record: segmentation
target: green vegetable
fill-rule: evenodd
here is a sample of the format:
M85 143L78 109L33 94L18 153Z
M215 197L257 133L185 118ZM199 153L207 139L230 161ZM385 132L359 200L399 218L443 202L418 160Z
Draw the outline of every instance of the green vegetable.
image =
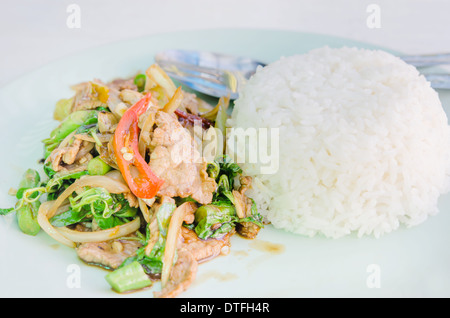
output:
M133 218L136 216L138 209L139 208L131 207L130 208L129 202L125 199L123 199L120 204L121 208L116 212L114 214L115 216L123 218ZM114 199L114 194L113 197Z
M81 211L76 211L69 209L69 210L61 213L54 216L50 219L51 224L56 227L61 227L70 225L78 223L86 219L86 215L90 212L85 210Z
M73 172L74 173L60 172L56 173L50 168L53 173L49 173L52 177L46 182L45 187L42 191L48 194L47 200L52 200L56 199L59 195L61 193L77 179L78 179L82 176L87 174L89 172L85 171ZM44 171L46 170L44 165Z
M28 169L24 174L19 186L16 196L18 200L14 208L4 209L0 209L0 215L5 215L15 211L19 227L25 234L36 235L39 231L39 225L37 221L37 215L41 203L39 199L42 194L47 193L47 200L53 200L75 180L86 174L88 171L84 171L73 173L56 173L49 167L47 167L47 172L44 165L44 171L53 177L45 183L41 183L39 173L32 169ZM73 224L69 222L65 225ZM60 219L62 216L58 216Z
M46 159L54 149L58 146L61 141L71 133L81 126L93 124L97 122L98 111L94 110L82 110L71 113L64 120L57 128L56 128L50 133L50 137L44 140L43 139L44 147L44 156Z
M177 205L170 203L163 203L156 212L156 216L158 228L157 240L148 256L145 252L146 246L143 247L137 250L136 255L128 258L123 262L119 268L123 266L126 266L131 263L137 261L144 269L147 274L158 274L162 272L163 262L167 232L171 216ZM149 227L147 227L147 236L146 243L151 234L149 231Z
M97 117L98 112L93 110L83 110L77 111L72 113L56 128L50 133L50 142L61 141L72 132L81 126L91 124L96 122L95 120Z
M121 293L133 290L144 288L152 285L151 281L138 261L134 261L129 264L125 266L121 267L110 273L105 277L107 281L111 286L115 290Z
M227 155L225 155L221 157L216 159L220 167L220 170L221 174L224 174L228 176L230 180L237 176L238 175L242 174L242 170L239 165L231 161L233 160ZM233 182L230 182L231 185L233 185Z
M51 162L48 162L43 165L43 169L44 173L49 177L47 178L52 178L56 173L57 172L53 170L51 166Z
M138 88L138 92L143 92L145 88L146 80L146 75L144 74L138 74L134 79L134 83L137 87Z
M260 227L262 228L264 227L262 215L257 211L257 207L255 201L252 199L251 198L252 202L251 211L250 216L246 217L242 219L239 219L238 223L246 222L250 222L254 223Z
M0 208L0 215L6 215L16 210L13 209L15 208Z
M38 234L40 230L40 226L37 221L37 216L38 212L41 202L39 201L34 201L24 205L16 211L17 222L19 227L23 233L34 236Z
M234 206L228 201L218 201L211 204L200 206L195 213L195 221L196 225L194 229L200 239L206 239L211 237L215 238L219 237L231 231L235 224L238 220Z
M51 179L49 179L46 183L46 192L52 192L59 189L63 184L65 182L69 181L70 185L75 179L79 179L82 176L87 174L89 172L85 171L80 171L76 172L61 172L55 173L53 174Z
M17 199L21 199L22 198L25 191L34 188L38 187L40 183L40 176L38 172L36 170L32 169L27 169L23 175L22 179L19 184L19 188L17 191L16 195ZM36 196L33 192L34 197Z
M111 194L102 188L91 188L86 190L74 197L69 197L70 209L60 214L53 216L50 220L51 225L58 227L69 225L84 221L95 221L96 225L101 229L108 229L125 223L136 217L138 209L130 206L128 202L122 194Z
M218 177L220 170L220 165L216 162L210 162L212 163L208 163L207 168L207 172L209 176L210 177L215 179Z
M109 108L108 107L100 106L96 108L97 111L102 112L110 112Z
M16 206L16 216L19 227L23 233L30 235L37 235L40 230L40 227L37 221L37 216L40 204L38 200L38 191L32 191L40 185L40 177L37 171L28 168L25 172L19 184L19 189L16 196L19 200Z
M57 173L53 171L50 166L45 165L44 170L51 178L45 183L41 183L39 173L32 169L28 169L24 174L19 184L19 188L16 193L16 197L18 200L14 208L4 209L0 209L0 215L5 215L15 211L19 228L25 233L31 235L36 235L39 231L40 227L37 221L37 215L41 203L39 199L42 194L47 193L47 199L52 200L56 198L60 192L66 188L76 179L87 173L86 171L71 173Z
M69 197L69 201L72 209L78 212L85 206L89 206L89 208L93 213L97 212L101 212L103 217L109 217L113 212L110 207L113 202L112 198L108 191L103 188L98 187L94 187L84 191L80 194L75 197Z
M255 202L253 201L250 215L241 219L237 216L236 209L235 199L233 195L234 185L234 179L238 176L242 174L242 170L237 164L233 162L229 156L224 155L217 158L207 166L207 171L209 176L215 178L217 184L217 188L213 196L213 200L211 204L205 205L198 208L195 214L195 220L193 228L200 238L205 239L210 237L217 238L227 233L233 229L237 223L252 222L263 228L262 217L258 212Z
M112 168L103 161L100 157L101 156L97 156L89 161L87 168L89 175L103 175L105 174L112 169Z
M223 155L215 159L213 163L209 163L207 167L207 172L211 177L215 176L215 179L217 183L217 189L214 194L213 201L228 200L233 201L231 192L234 188L234 180L236 176L242 174L242 170L239 165L233 162L229 156Z

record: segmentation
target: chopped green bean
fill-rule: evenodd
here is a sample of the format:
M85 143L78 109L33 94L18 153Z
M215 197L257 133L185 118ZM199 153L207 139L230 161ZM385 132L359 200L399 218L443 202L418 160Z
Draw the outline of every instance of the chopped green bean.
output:
M151 281L138 261L134 261L127 265L117 269L109 274L105 277L107 281L111 286L115 290L120 293L133 290L136 290L153 285Z
M41 202L39 201L34 201L29 203L23 204L21 208L16 211L17 222L19 227L23 233L34 236L38 234L40 230L39 222L38 224L37 219L37 215Z
M88 169L89 176L90 175L103 175L110 171L112 168L101 159L99 155L89 161L87 169Z

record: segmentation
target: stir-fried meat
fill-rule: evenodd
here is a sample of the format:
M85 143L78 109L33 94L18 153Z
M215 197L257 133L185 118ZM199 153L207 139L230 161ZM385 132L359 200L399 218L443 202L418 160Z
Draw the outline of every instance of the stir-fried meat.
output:
M137 88L132 79L124 80L118 79L106 84L108 91L108 97L106 103L111 112L119 119L128 108L137 101L137 98L142 97L141 93L137 92Z
M229 240L233 233L226 234L225 236L219 239L210 239L204 240L200 239L194 231L186 228L182 226L181 239L180 237L182 247L190 252L198 262L202 262L213 258L222 254L227 254L229 250L230 244Z
M79 139L75 139L73 143L70 145L59 150L60 157L63 162L67 164L73 164L77 155L81 148L83 141Z
M252 222L242 222L236 224L236 230L238 234L246 238L253 239L256 237L259 232L261 228L259 226Z
M118 122L117 117L113 114L109 112L99 112L98 115L98 129L101 134L108 133L110 134L114 132L117 126Z
M186 111L192 114L198 114L199 103L197 98L195 94L184 92L183 93L183 99L179 108L181 110L186 112Z
M138 198L133 194L134 193L128 192L123 193L123 194L125 198L128 202L131 208L132 207L139 207L139 203Z
M157 195L159 196L180 197L184 198L190 196L195 200L202 204L207 204L211 202L216 187L216 183L214 179L209 177L206 171L206 162L200 155L195 142L190 134L178 121L175 115L169 114L161 111L157 111L155 121L157 127L153 133L153 137L151 141L152 151L149 164L154 173L164 180L164 182Z
M178 257L176 262L171 271L169 281L165 287L159 292L154 292L154 297L159 298L174 298L189 287L195 279L197 271L198 264L193 255L188 251L184 249L180 249L178 252Z
M141 99L142 99L143 95L137 91L129 89L125 89L121 91L120 92L119 96L122 100L122 101L131 105L133 105Z
M241 185L239 191L233 190L232 192L235 202L236 211L239 217L243 218L251 216L253 201L244 194L251 186L252 178L247 176L248 177L241 177L240 180ZM256 237L260 229L259 226L252 222L241 222L236 225L236 230L241 236L252 239Z
M239 178L240 184L239 191L242 195L243 194L251 187L252 181L252 177L248 176L243 176Z
M107 268L114 269L121 265L124 260L129 257L135 255L137 249L143 245L135 240L123 240L117 239L105 242L97 242L81 243L76 249L78 256L84 261L89 264L95 264Z
M52 168L55 171L62 171L73 170L81 165L84 166L92 157L89 152L93 149L94 145L93 143L83 140L79 138L75 138L75 140L70 144L65 146L61 146L53 150L47 159L47 162L51 162Z
M134 79L132 78L128 79L116 79L108 83L107 86L112 89L119 90L117 91L125 90L125 89L137 91L137 87L134 83Z
M97 150L99 154L101 159L107 164L114 168L115 169L119 169L116 162L116 159L113 147L113 143L114 135L111 135L110 139L107 143L103 143L102 146L96 146L96 150Z
M182 226L180 238L177 251L178 255L177 261L171 271L169 280L166 286L159 292L155 292L154 296L158 298L171 298L175 297L189 287L195 279L198 266L200 262L208 260L222 254L227 254L230 246L229 239L232 233L228 234L221 239L213 239L203 240L199 239L195 232Z
M105 106L108 98L108 88L99 80L81 83L72 87L76 91L73 102L71 111L86 110L94 109L101 106Z

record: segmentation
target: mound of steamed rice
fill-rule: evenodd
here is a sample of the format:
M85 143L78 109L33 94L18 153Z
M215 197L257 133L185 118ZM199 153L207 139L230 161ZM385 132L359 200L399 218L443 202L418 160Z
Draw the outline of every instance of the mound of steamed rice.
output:
M368 235L380 236L404 225L408 227L417 225L438 212L438 197L449 190L450 178L450 130L446 115L437 94L415 68L390 54L382 51L351 48L334 49L325 47L300 55L286 57L258 70L245 87L235 105L230 122L233 128L279 128L279 146L268 150L280 158L277 172L261 173L267 163L254 163L231 152L241 164L246 174L254 177L253 188L246 193L256 201L260 213L277 228L307 236L322 235L331 238L337 238L350 234L359 236Z

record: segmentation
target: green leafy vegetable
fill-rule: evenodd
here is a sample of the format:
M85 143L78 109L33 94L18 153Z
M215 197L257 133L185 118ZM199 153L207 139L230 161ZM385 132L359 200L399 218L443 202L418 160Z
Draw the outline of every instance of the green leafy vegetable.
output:
M128 258L123 262L119 268L127 265L135 261L139 262L147 274L158 274L162 273L163 261L167 232L171 216L177 205L170 203L163 203L156 212L157 227L158 229L157 233L150 233L148 226L147 229L147 237L146 242L149 241L150 236L157 235L155 244L153 246L148 256L146 253L146 245L138 250L136 255Z
M238 220L234 206L228 201L217 201L212 204L200 206L195 213L195 223L197 224L194 229L199 238L203 239L220 237L229 232L233 229L234 225Z
M52 200L56 199L59 195L61 193L77 179L84 175L88 173L87 171L71 172L59 172L57 173L52 170L55 173L50 173L51 177L45 184L45 188L41 189L43 193L47 193L47 199ZM44 170L45 172L45 167Z
M14 211L14 208L0 208L0 215L6 215Z
M209 163L207 167L207 171L210 177L215 178L217 185L218 186L213 198L213 202L220 200L231 200L232 196L231 192L234 187L234 180L236 176L242 174L242 170L239 165L233 162L229 156L223 155L215 159L213 163Z
M84 221L89 212L85 210L81 211L75 211L70 209L66 211L56 215L51 218L51 224L56 227L61 227L70 225L78 223Z
M207 171L208 175L216 180L217 185L217 189L213 196L212 204L200 206L195 213L195 224L189 227L194 229L198 236L203 239L220 237L229 232L234 228L237 223L252 222L262 227L262 218L258 211L255 203L253 202L250 215L244 218L239 218L236 212L236 203L233 195L234 185L234 181L236 177L242 174L242 170L239 165L233 162L229 156L224 155L217 158L207 166Z
M215 162L208 163L207 168L207 172L209 176L210 177L216 179L218 176L220 172L220 167L219 163Z
M53 170L51 166L51 162L48 162L43 165L43 169L44 173L49 177L47 178L52 178L56 173L57 172Z
M95 187L86 190L75 196L69 197L70 206L69 210L54 216L50 219L50 223L54 226L65 226L75 224L81 222L91 222L95 221L95 225L102 229L107 229L127 223L137 215L137 208L130 207L128 202L122 194L111 194L103 188Z
M61 124L50 133L50 137L44 140L43 139L44 147L44 158L47 158L54 149L58 147L62 140L81 126L93 124L97 122L98 111L94 110L81 110L74 112L70 113L61 123Z

